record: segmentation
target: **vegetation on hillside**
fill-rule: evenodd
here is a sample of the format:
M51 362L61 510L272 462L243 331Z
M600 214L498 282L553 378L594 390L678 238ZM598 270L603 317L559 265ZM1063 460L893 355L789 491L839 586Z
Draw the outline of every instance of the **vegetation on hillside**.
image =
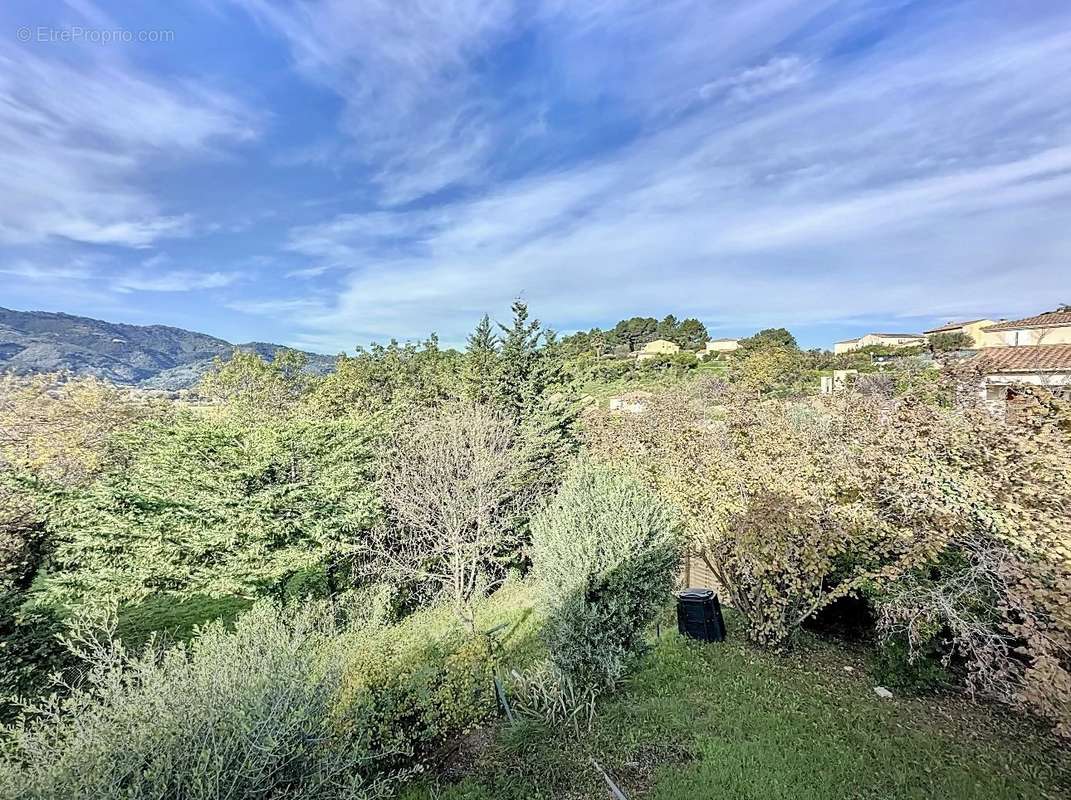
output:
M569 776L590 775L577 752L627 765L665 759L677 768L637 776L651 796L671 797L711 779L757 794L756 770L773 775L785 797L802 786L777 749L807 731L806 751L832 796L918 793L924 770L956 797L1051 791L1067 778L1041 758L1035 771L1015 767L984 744L962 748L916 720L907 744L893 742L896 713L814 679L837 646L803 633L854 606L857 631L875 652L875 674L899 688L1000 703L1041 721L1058 735L1071 734L1071 408L1043 388L1031 389L1012 420L997 420L978 402L972 375L907 359L878 370L867 356L804 352L785 329L762 330L731 354L700 359L688 349L707 334L692 320L633 318L604 333L558 338L517 303L508 325L481 320L461 353L436 342L374 346L343 357L330 375L311 374L301 353L241 354L216 362L192 399L170 403L90 378L55 375L0 380L0 650L0 797L375 797L391 794L481 736L492 754L524 746L562 771L537 774L525 757L506 770L480 761L458 791L557 797ZM733 609L734 636L750 642L703 650L656 637L684 554L705 561ZM694 699L714 734L686 734L668 705L673 692ZM849 363L867 367L843 392L819 397L817 376ZM642 413L611 412L595 399L631 387L645 387ZM683 352L641 363L628 354L647 336L682 342ZM904 779L866 768L873 758L910 762ZM751 745L721 741L747 724ZM717 705L698 699L715 686L725 695ZM500 715L509 729L492 735Z

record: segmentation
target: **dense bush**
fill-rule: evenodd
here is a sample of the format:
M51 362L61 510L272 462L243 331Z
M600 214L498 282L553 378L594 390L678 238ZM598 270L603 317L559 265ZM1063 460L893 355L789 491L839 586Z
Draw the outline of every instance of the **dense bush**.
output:
M943 663L941 642L935 637L923 646L918 643L910 644L900 639L888 639L876 650L872 670L874 681L882 686L914 694L930 693L953 684L953 677Z
M311 606L300 613L261 603L239 619L232 634L214 623L189 645L133 657L118 645L87 630L75 634L74 643L89 665L85 680L62 704L51 702L3 734L7 742L0 760L0 798L189 798L360 798L372 796L378 779L367 777L362 767L369 762L369 738L354 730L342 735L330 722L344 674L344 652L330 645L336 632L325 610Z
M436 629L425 613L420 616L425 628L411 623L394 628L372 628L351 637L347 645L350 655L340 688L339 702L334 713L338 730L345 736L367 737L373 768L379 773L404 772L436 752L449 738L467 731L496 711L494 680L495 657L492 640L485 635L468 631L457 620Z
M552 662L563 674L583 686L608 687L622 676L630 658L642 649L644 631L667 600L678 571L681 541L679 526L669 506L635 480L598 465L581 462L568 473L562 487L548 507L532 520L534 573L543 586L549 609L545 635Z
M24 610L22 595L0 589L0 659L3 665L0 671L0 722L10 721L17 714L19 702L32 701L49 689L53 672L62 670L70 665L69 655L58 639L64 628L55 614L46 609Z
M49 684L51 674L65 666L64 651L56 637L62 627L56 615L46 608L28 609L28 593L41 571L52 549L52 540L45 526L42 510L16 478L15 472L0 461L0 721L6 721L16 712L18 702L33 699Z
M262 600L235 621L232 631L221 622L211 623L188 643L133 655L114 640L114 622L101 627L78 622L69 643L86 666L85 681L71 687L68 699L48 701L15 725L0 731L0 798L179 799L376 798L436 754L439 746L496 712L493 668L500 659L523 665L534 626L527 585L512 582L476 607L478 625L498 629L494 636L465 630L448 607L420 611L398 624L388 624L389 593L370 590L334 605L281 606Z
M363 623L344 632L335 643L347 653L337 701L333 711L333 726L340 734L365 737L369 774L403 776L439 758L449 744L498 712L494 673L524 668L541 654L536 634L543 620L534 603L532 586L523 581L510 579L490 596L472 602L470 625L461 622L448 602L422 609L392 623L392 588L383 585L367 591L349 605L364 609Z

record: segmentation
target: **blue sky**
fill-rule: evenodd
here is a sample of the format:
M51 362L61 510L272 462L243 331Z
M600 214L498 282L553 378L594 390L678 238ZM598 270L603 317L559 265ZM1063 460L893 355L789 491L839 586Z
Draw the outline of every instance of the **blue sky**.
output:
M375 340L421 338L434 329L446 343L459 343L484 311L502 318L517 295L559 331L609 324L631 315L699 316L716 336L747 334L762 326L786 325L809 347L875 330L912 331L955 318L1028 315L1071 299L1071 3L1057 2L854 0L527 0L320 0L190 0L173 3L7 0L0 9L0 305L192 328L236 341L269 340L331 353Z

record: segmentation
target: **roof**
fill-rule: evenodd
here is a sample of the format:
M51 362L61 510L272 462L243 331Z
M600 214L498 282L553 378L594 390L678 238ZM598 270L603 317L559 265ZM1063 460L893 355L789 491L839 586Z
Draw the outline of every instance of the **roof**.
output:
M731 337L727 337L723 338L719 338L710 340L712 342L732 342L739 341L739 338Z
M855 342L857 342L863 337L859 337L851 339L843 340L836 342L836 344L843 344Z
M924 332L926 334L931 334L957 331L965 326L985 321L985 318L957 322L950 322L944 325Z
M1071 344L994 347L981 348L978 355L979 363L983 370L989 373L1015 373L1049 371L1071 371Z
M1071 309L1067 310L1059 310L1047 312L1036 316L1005 322L985 328L985 332L994 332L1007 331L1028 328L1037 328L1071 326Z
M921 334L907 333L873 333L868 335L886 338L916 338L920 339L925 337Z

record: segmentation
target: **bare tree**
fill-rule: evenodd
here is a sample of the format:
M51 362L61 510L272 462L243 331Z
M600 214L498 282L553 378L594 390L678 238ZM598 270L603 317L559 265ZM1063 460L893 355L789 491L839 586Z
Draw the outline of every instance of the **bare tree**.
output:
M448 595L462 616L476 590L500 577L502 570L495 557L509 549L510 519L522 501L514 493L512 480L517 461L515 424L483 406L457 401L404 424L388 456L380 485L387 521L372 535L364 563L367 574L386 580L409 580L427 585L437 594Z

